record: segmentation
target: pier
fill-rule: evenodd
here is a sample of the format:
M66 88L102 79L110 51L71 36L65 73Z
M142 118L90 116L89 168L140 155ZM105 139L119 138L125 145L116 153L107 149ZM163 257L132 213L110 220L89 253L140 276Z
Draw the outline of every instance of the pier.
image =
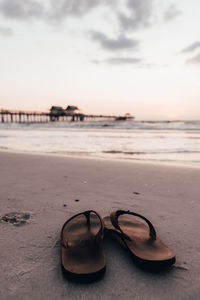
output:
M50 120L50 114L48 113L42 112L20 111L2 110L4 109L0 110L0 122L3 123L42 123L49 122Z
M54 111L50 110L50 112L46 112L26 111L22 111L1 109L0 112L0 122L3 123L38 123L59 122L64 122L68 121L75 122L79 121L81 122L85 120L103 119L124 120L129 119L133 119L135 118L128 114L124 116L106 115L85 114L78 112L66 111Z

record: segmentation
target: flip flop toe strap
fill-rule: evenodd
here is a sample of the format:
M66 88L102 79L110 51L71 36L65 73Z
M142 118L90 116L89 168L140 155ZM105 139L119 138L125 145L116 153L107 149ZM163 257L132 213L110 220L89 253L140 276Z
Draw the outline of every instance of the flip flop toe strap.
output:
M100 228L96 235L95 236L94 240L98 243L101 239L102 241L104 228L104 223L101 217L96 211L92 210L88 210L77 214L68 219L64 224L61 231L61 243L63 247L68 248L70 247L68 240L64 238L64 229L70 221L79 216L83 214L84 216L85 214L88 230L90 227L90 214L93 213L99 218L100 222Z
M119 230L124 238L130 241L131 240L129 236L124 233L119 224L118 219L120 215L128 214L131 215L138 217L142 219L148 224L149 228L149 234L151 239L156 240L156 233L155 229L152 224L148 219L141 215L130 211L129 210L127 211L122 210L119 210L112 212L110 216L111 221L114 227Z

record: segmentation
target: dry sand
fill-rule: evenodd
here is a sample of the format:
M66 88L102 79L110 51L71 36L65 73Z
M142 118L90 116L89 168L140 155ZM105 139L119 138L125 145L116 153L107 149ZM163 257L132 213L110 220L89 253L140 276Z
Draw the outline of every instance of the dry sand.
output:
M0 299L28 299L117 299L200 299L200 193L200 169L194 169L186 167L175 167L112 161L75 158L66 158L50 156L17 154L0 152L0 207L1 217L10 212L26 213L26 215L17 215L16 224L9 223L9 217L0 223L1 232L0 237ZM77 284L69 282L62 276L60 265L60 258L59 237L61 228L66 219L76 213L89 209L97 210L104 216L109 214L112 210L121 208L132 210L144 215L151 220L157 230L159 237L177 254L177 264L168 271L157 274L148 273L137 267L123 249L115 243L109 240L105 240L105 250L107 261L107 272L101 281L90 284Z

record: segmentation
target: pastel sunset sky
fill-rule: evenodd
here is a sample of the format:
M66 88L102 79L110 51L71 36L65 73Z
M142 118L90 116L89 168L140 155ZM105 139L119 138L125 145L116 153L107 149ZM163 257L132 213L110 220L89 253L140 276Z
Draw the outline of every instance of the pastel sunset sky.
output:
M79 106L84 113L120 114L131 113L138 119L200 119L200 0L71 0L0 0L0 109L17 109L47 111L51 105L59 105L65 107L70 104Z

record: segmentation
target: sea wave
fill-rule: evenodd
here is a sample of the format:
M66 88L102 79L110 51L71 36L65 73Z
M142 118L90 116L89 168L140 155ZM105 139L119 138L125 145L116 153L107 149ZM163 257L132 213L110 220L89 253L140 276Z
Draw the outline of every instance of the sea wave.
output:
M36 129L41 130L67 130L65 129L72 130L80 130L101 129L106 130L106 129L129 130L153 130L157 131L168 130L172 131L173 130L189 130L200 131L200 121L129 121L113 121L101 120L99 121L95 121L73 122L59 122L37 123L0 123L0 129L17 129L32 130Z
M130 151L112 150L108 150L102 151L103 153L112 154L117 154L134 155L140 155L157 154L175 154L180 153L187 154L200 153L200 151L196 150L182 150L176 149L178 150L168 150L150 151Z
M36 153L44 153L60 155L69 155L121 159L152 161L176 161L195 162L200 165L200 121L161 121L132 121L118 122L102 120L96 122L92 121L80 122L68 122L36 123L29 124L25 123L19 124L11 123L0 123L0 150L29 152Z

